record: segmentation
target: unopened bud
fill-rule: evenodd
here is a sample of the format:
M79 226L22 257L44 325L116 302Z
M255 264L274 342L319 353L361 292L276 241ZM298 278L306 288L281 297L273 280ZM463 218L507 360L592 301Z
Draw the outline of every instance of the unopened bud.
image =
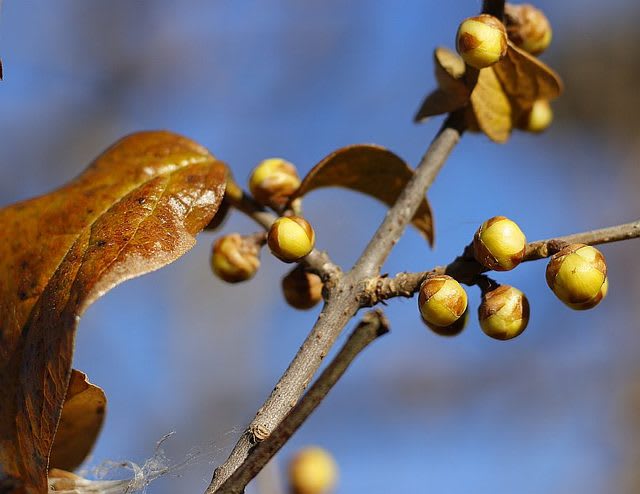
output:
M496 216L484 222L475 233L473 242L474 256L478 262L489 269L499 271L507 271L516 267L524 257L526 245L526 237L516 223L503 216Z
M521 4L517 5L509 4L505 4L505 19L507 32L509 38L514 44L533 55L537 55L545 51L550 44L552 39L552 28L547 18L542 11L529 4Z
M429 277L422 283L419 293L418 302L420 313L423 319L428 325L443 328L450 326L460 319L467 307L467 294L460 284L453 278L447 275L435 275Z
M297 309L304 310L310 309L319 303L322 299L322 293L323 283L318 275L305 271L302 266L297 266L282 279L282 288L285 299L289 305Z
M299 451L292 459L289 465L288 471L288 475L291 488L293 494L327 494L336 486L338 475L338 468L332 456L324 449L317 447L308 447Z
M280 158L273 158L262 161L253 171L249 181L249 189L256 200L260 203L276 209L282 208L300 185L300 179L293 164Z
M493 338L501 340L506 340L511 339L519 335L525 330L528 323L530 310L528 301L525 295L519 290L511 286L506 285L502 285L483 295L481 304L478 310L479 322L484 333Z
M310 253L313 249L315 241L315 234L313 228L304 218L296 216L291 216L287 217L281 217L276 220L271 227L268 233L267 242L272 253L277 257L284 262L295 262L301 259Z
M608 289L607 270L605 258L599 250L593 247L582 244L571 244L552 256L546 269L546 279L549 286L559 299L571 308L578 310L589 309L596 306L606 295Z
M238 234L231 234L219 238L214 244L211 257L211 266L214 273L223 280L230 283L235 283L245 281L253 277L256 273L260 265L259 254L260 245L253 239L248 239Z
M553 111L548 100L536 100L533 104L530 110L524 114L522 128L528 132L537 133L543 132L550 126L553 121Z
M504 25L496 18L490 15L482 14L465 20L460 25L457 34L457 40L456 44L458 52L467 64L478 69L488 67L496 63L506 55L508 47L507 40L507 33Z

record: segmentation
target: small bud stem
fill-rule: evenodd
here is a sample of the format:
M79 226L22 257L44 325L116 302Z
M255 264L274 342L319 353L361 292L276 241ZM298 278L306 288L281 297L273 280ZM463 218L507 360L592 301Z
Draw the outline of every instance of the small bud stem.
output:
M483 0L483 7L482 12L486 14L492 15L502 21L504 17L505 0Z
M479 287L483 296L487 293L494 290L500 286L500 284L491 278L486 275L479 275L474 279L475 284Z

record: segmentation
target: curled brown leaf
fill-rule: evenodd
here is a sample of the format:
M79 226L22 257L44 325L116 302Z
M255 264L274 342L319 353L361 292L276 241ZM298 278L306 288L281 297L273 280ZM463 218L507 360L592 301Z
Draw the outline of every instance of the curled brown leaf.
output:
M0 249L0 445L0 492L46 493L49 456L70 379L75 330L79 317L92 302L122 281L155 270L177 259L195 244L194 236L208 224L218 208L225 189L226 166L193 141L169 132L158 131L133 134L121 140L96 159L85 172L66 185L48 194L0 210L0 228L4 236Z
M344 147L330 154L316 165L303 180L299 188L290 199L290 203L316 189L327 187L341 187L360 192L375 198L390 206L394 204L399 195L413 175L413 170L399 157L390 151L380 146L368 144L361 144ZM432 211L425 197L411 222L432 245L434 237Z

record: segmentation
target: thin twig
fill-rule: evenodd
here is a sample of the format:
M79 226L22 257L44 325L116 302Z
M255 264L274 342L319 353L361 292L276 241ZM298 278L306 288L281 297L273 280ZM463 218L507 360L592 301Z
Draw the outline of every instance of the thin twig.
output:
M361 301L363 307L373 306L384 300L397 297L411 297L419 290L420 286L429 274L447 274L468 285L476 284L478 275L488 271L471 256L469 249L465 249L465 253L448 265L436 267L428 271L412 273L401 273L393 277L379 277L370 279L366 282ZM582 243L588 245L596 245L631 239L640 237L640 220L600 229L532 242L527 245L524 261L532 261L549 257L567 244L576 243Z
M274 456L315 410L342 376L358 354L376 339L389 331L388 322L381 311L375 310L366 314L350 336L340 351L298 403L282 421L268 438L256 445L251 454L251 461L243 463L223 485L216 491L221 494L242 494L246 486Z
M542 240L528 244L525 256L525 261L534 260L548 257L554 253L552 247L554 242L562 242L567 244L578 243L582 243L588 245L595 245L608 243L640 237L640 220L595 230L569 235L555 239Z

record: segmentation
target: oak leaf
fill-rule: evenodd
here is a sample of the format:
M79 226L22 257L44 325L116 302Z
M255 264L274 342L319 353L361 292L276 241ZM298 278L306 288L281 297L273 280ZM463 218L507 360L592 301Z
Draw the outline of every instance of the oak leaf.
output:
M227 167L193 141L169 132L158 131L133 134L119 141L100 156L79 176L66 185L46 195L0 209L0 230L4 235L0 250L0 420L0 492L38 494L47 493L47 472L50 454L70 379L75 330L80 316L91 303L119 283L159 268L177 259L195 244L194 236L208 224L217 210L224 193Z
M380 146L368 144L348 146L337 150L329 155L317 164L306 176L298 189L290 199L290 204L296 199L305 195L313 190L326 187L341 187L360 192L375 198L390 206L394 204L399 195L413 175L413 170L399 157L390 151ZM428 241L431 246L434 240L433 221L431 208L425 197L421 203L411 222Z

